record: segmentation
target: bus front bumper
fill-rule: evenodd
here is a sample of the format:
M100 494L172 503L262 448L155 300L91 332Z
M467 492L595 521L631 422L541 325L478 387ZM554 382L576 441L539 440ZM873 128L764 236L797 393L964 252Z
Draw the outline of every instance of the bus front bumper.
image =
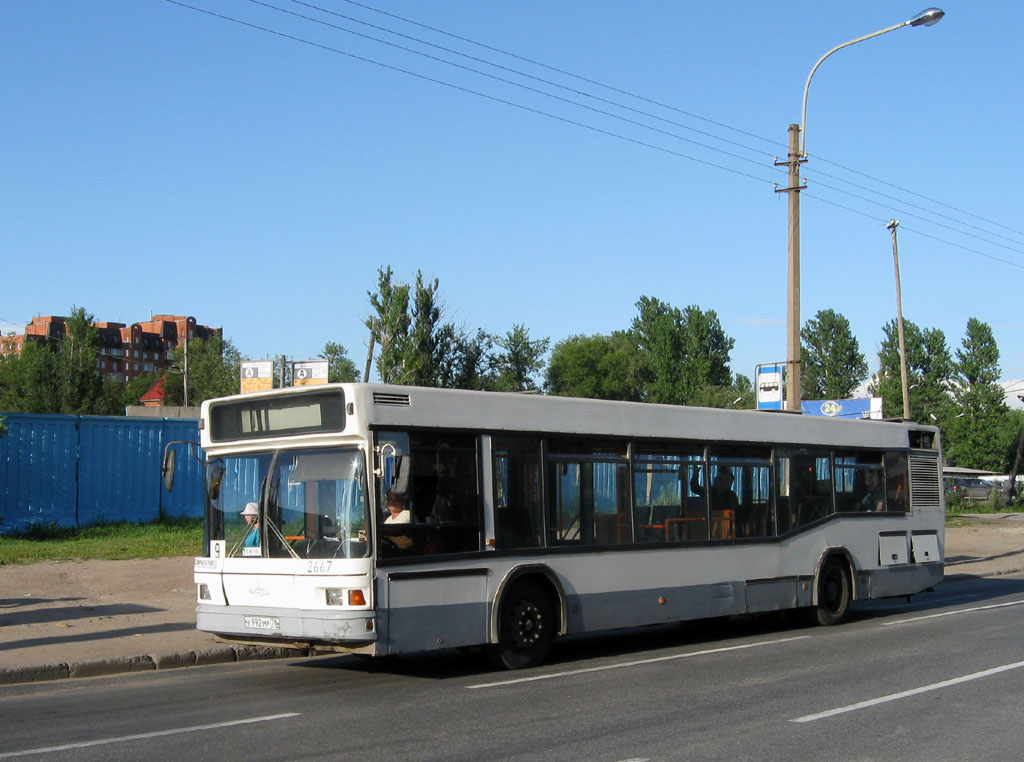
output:
M211 633L226 641L293 648L349 652L374 653L377 641L375 614L372 610L338 611L284 609L242 606L199 604L196 609L197 629Z

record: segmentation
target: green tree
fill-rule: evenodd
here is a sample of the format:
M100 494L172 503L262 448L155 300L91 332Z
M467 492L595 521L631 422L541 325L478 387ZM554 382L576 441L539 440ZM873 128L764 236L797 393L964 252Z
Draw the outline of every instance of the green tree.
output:
M359 372L355 364L348 356L345 348L341 343L327 341L318 357L328 360L328 382L330 383L360 381Z
M98 332L93 323L93 316L83 308L74 307L66 321L67 333L59 347L60 399L60 412L70 414L110 414L110 399L104 392L104 380L99 371L97 362L98 348Z
M611 335L572 336L555 344L545 374L545 391L553 395L612 400L641 401L641 393L639 377L640 356L632 334L627 332L616 332Z
M523 324L516 324L505 336L494 339L495 344L502 350L494 356L494 366L496 374L492 388L498 391L512 391L516 392L537 390L535 375L544 368L543 355L548 351L549 339L530 340L529 330Z
M379 380L384 383L408 383L406 363L411 321L409 313L409 285L392 283L393 273L389 266L378 270L378 283L377 292L368 292L370 303L376 313L366 320L366 325L379 349L376 363Z
M640 314L633 321L631 330L640 354L640 379L644 401L671 404L696 404L708 399L707 387L730 387L733 379L728 364L734 340L726 335L714 310L703 311L695 305L680 310L655 298L643 297L636 304Z
M475 335L471 336L465 332L459 332L453 337L451 350L446 356L442 368L442 387L475 390L491 390L494 385L494 360L493 353L494 339L485 331L478 329Z
M1007 454L1013 446L1013 423L1005 403L1003 390L999 385L999 350L989 325L972 317L968 321L961 348L956 351L955 373L953 378L952 395L957 412L949 424L946 452L949 461L959 466L1002 472L1007 470Z
M426 281L418 270L414 285L395 283L391 267L379 269L377 292L367 292L374 313L366 321L374 342L380 348L376 362L378 377L384 383L450 388L491 389L496 385L495 364L499 358L493 356L494 338L480 330L473 336L444 318L445 309L439 298L439 280Z
M170 354L172 367L165 380L165 402L169 405L185 405L184 383L186 364L185 352L187 348L188 405L195 406L208 399L239 393L241 356L230 340L216 333L205 339L193 339L172 349Z
M46 342L27 341L20 355L7 356L0 360L0 408L13 412L71 414L123 414L123 408L110 393L98 368L97 361L98 334L92 322L92 316L83 308L73 307L70 316L66 321L66 335L60 339Z
M818 311L814 318L808 320L801 331L802 348L801 359L802 396L807 399L847 399L868 374L868 365L851 330L849 322L841 313L829 309Z
M954 365L943 331L936 329L921 329L911 321L904 321L904 329L911 419L926 424L937 424L945 429L953 415L949 392ZM902 415L902 383L897 324L895 318L883 326L883 337L879 350L879 369L868 388L871 395L882 397L884 414L890 417Z

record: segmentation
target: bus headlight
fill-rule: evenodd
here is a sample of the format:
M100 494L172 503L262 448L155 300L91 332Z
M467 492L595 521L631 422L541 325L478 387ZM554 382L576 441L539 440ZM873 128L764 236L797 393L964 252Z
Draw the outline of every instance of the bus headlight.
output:
M327 605L336 606L348 605L351 606L366 606L366 599L363 590L359 589L331 588L325 589Z
M211 600L211 597L208 585L205 583L200 583L198 587L198 596L200 600Z

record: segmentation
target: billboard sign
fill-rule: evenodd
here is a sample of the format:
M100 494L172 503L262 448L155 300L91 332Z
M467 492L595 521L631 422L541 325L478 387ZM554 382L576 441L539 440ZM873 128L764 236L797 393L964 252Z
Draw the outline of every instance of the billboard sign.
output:
M268 391L273 388L273 361L268 359L263 361L242 361L241 366L240 390L242 394L255 392Z
M328 360L314 360L312 361L297 361L292 363L292 386L296 387L301 386L327 384L328 380Z
M882 420L882 398L878 397L867 398L836 400L803 400L801 404L803 413L808 415L840 418L850 420L860 418Z

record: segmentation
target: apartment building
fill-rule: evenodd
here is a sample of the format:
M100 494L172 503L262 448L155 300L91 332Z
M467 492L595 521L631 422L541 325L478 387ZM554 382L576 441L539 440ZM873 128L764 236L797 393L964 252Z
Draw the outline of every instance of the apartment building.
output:
M151 316L149 320L130 324L106 321L93 323L98 332L97 364L101 373L127 382L144 373L166 370L169 364L170 351L189 339L205 339L223 330L198 324L194 317L162 314ZM26 326L24 334L0 337L0 354L20 354L25 344L30 341L62 341L69 337L66 318L59 316L37 316Z

